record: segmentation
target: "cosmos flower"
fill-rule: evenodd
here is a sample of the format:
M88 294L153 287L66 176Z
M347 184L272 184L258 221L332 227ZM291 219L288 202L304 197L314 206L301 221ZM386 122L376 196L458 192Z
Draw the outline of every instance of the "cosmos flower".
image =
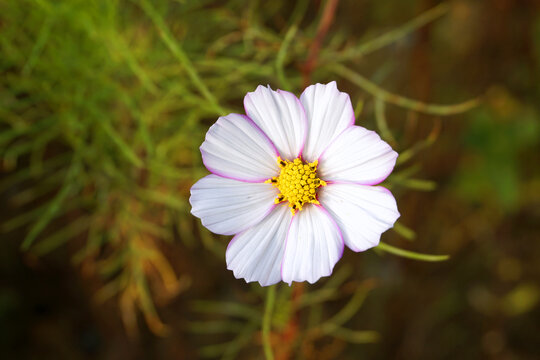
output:
M292 93L261 86L243 98L246 115L232 114L221 117L210 127L200 148L204 164L211 174L198 181L191 189L192 214L200 218L204 226L214 233L234 236L226 251L227 266L237 278L242 278L249 282L258 281L263 287L283 281L289 283L307 281L311 283L331 274L346 245L356 253L378 245L382 233L392 227L400 215L392 192L378 185L390 174L395 164L397 153L374 132L356 125L350 96L338 90L335 81L325 85L318 84L307 87L299 99Z

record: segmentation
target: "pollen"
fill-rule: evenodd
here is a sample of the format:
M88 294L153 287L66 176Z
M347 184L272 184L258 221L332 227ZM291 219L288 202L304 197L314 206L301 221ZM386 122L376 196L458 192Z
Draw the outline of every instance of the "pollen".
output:
M317 177L317 171L318 159L311 163L304 163L299 157L292 161L284 160L278 157L277 161L281 170L279 176L274 177L265 181L278 188L280 192L275 201L276 205L287 200L293 216L297 211L301 211L304 205L310 203L319 205L316 195L316 189L327 184L322 180Z

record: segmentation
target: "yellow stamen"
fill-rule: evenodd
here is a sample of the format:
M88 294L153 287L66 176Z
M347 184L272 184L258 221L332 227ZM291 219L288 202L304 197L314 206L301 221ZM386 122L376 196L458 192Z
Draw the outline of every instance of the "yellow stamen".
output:
M307 203L320 204L316 197L316 188L328 185L316 176L318 159L311 163L303 163L300 158L293 159L295 161L284 160L278 157L277 161L281 170L279 176L269 179L264 183L269 183L278 188L280 192L274 203L278 204L284 201L288 201L293 215L298 211L302 210L303 205Z

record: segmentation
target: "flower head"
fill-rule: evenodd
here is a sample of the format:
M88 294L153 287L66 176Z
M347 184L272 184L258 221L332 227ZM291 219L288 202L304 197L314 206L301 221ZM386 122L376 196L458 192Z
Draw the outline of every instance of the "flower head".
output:
M380 186L373 186L383 181L392 172L398 154L374 132L355 125L354 112L348 95L338 90L335 81L325 85L318 84L307 87L299 99L291 93L260 86L244 98L246 115L232 114L222 117L208 130L205 140L200 148L205 166L212 173L197 182L191 190L192 213L201 219L204 226L216 234L234 235L226 251L227 266L237 278L243 278L248 282L257 281L264 286L279 282L308 281L312 283L324 276L329 276L343 252L344 244L357 253L378 245L382 233L392 227L399 216L395 200L390 191Z

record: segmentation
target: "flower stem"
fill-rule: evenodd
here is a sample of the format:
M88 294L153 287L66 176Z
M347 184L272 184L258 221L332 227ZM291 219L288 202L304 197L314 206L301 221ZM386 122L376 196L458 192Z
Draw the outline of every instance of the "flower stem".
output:
M272 318L273 310L276 294L276 285L268 287L266 296L265 309L263 318L262 323L262 339L265 357L268 360L273 360L274 357L270 341L271 322Z

